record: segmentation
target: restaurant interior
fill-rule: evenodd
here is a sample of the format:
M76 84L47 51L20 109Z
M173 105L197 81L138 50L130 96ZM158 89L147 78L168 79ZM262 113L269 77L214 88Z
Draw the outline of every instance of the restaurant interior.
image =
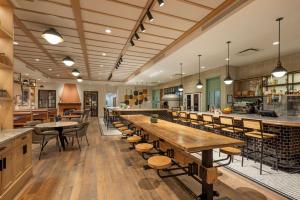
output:
M126 199L135 200L273 200L300 199L300 0L295 0L0 0L0 200L60 200L64 199L105 200Z

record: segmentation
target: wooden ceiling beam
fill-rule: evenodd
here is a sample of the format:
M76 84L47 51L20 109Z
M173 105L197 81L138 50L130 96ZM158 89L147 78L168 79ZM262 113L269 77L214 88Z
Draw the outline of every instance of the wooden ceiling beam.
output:
M215 9L214 8L207 6L203 4L198 3L188 0L178 0L176 1L180 1L191 5L206 9L211 11Z
M91 77L89 63L89 59L87 55L87 51L85 39L85 35L84 31L82 18L81 13L80 1L78 0L71 0L71 4L73 12L74 15L77 28L80 40L80 42L81 46L85 61L86 69L87 67L88 78L90 79Z
M54 65L59 66L59 64L57 62L47 50L39 41L26 27L20 19L15 15L14 16L14 20L15 22L22 30L26 35L29 38L34 42L32 43L35 43L40 50L48 56L53 63ZM62 70L68 75L70 72L64 68Z

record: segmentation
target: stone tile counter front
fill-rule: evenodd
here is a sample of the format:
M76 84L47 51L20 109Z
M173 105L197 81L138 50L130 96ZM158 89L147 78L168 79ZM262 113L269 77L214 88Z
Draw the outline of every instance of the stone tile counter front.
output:
M275 151L274 147L276 147L278 151L279 157L279 162L278 164L279 168L288 171L300 170L300 118L295 116L280 116L275 118L271 117L263 117L259 115L255 114L217 114L206 112L199 112L198 114L201 119L202 114L213 114L216 123L220 122L219 121L219 116L229 116L234 117L234 122L238 127L242 127L242 119L244 118L257 119L262 120L264 132L276 134L277 136L278 145L277 146L271 143L266 143L265 150L271 154ZM221 131L220 130L219 134L243 140L244 137L243 134L234 134L229 132ZM273 166L275 159L271 157L264 157L264 163L268 164ZM254 146L250 144L250 148L254 148ZM256 148L260 148L259 144Z

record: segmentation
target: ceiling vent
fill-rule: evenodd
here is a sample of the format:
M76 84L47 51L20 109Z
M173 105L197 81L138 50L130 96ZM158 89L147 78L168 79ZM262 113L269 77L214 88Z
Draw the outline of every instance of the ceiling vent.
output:
M237 55L242 56L248 56L253 55L259 52L260 50L261 49L253 48L249 48L244 50L243 50L237 53Z

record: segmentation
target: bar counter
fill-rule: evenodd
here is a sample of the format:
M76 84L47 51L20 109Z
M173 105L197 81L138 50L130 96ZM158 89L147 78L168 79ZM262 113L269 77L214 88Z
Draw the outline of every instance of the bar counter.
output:
M131 115L142 114L148 116L152 115L153 114L157 114L160 119L162 119L170 121L170 116L168 111L170 110L166 109L146 109L148 108L142 109L130 109L112 108L108 108L117 113L119 114L117 115Z
M281 116L273 118L274 117L267 117L261 116L257 114L216 114L208 112L198 112L199 117L203 114L210 114L214 115L216 122L218 122L218 116L229 116L234 117L234 122L237 127L242 127L242 118L257 119L262 120L263 124L263 128L265 132L272 133L278 135L278 145L277 147L279 151L279 167L284 170L288 171L292 171L300 169L300 118L296 116ZM228 132L221 131L220 134L238 139L243 140L243 134L236 134ZM274 147L275 145L271 143L266 143L266 150L270 153L274 152ZM274 163L274 158L267 157L264 158L264 162L272 166ZM180 111L183 112L190 112L186 111Z

